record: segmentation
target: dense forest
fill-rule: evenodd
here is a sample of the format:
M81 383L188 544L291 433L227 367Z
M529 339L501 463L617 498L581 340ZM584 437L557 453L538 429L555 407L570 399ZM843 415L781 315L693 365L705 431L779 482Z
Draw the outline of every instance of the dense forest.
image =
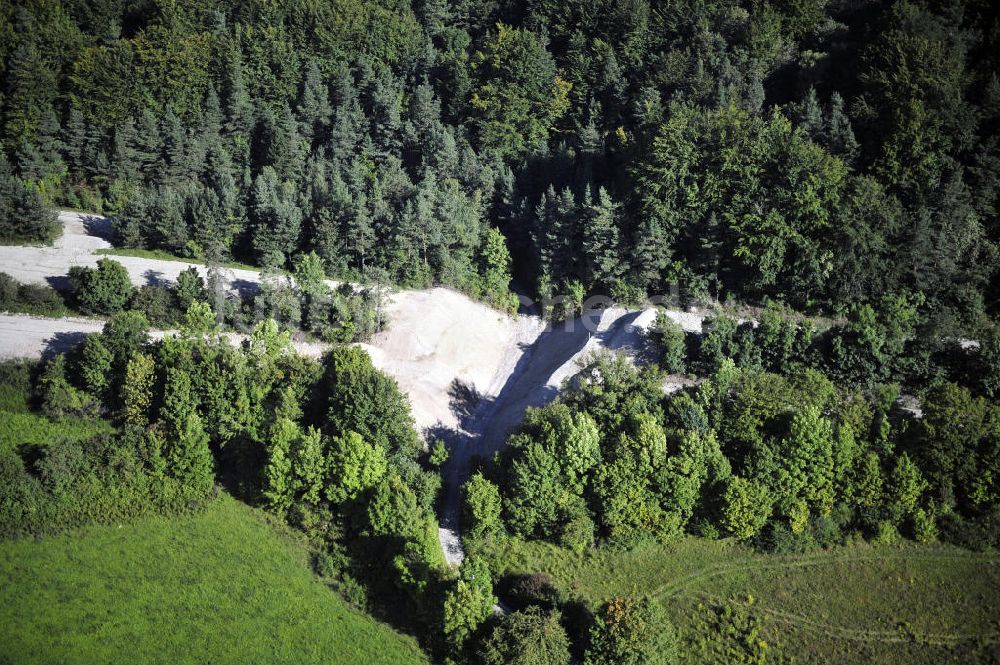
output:
M543 575L513 576L512 551L537 545L584 562L592 554L662 546L687 538L727 542L765 557L909 542L981 551L1000 546L1000 11L988 0L262 0L17 0L0 7L0 243L48 243L60 234L54 207L112 215L118 251L151 250L207 264L207 279L192 266L173 283L135 286L121 262L69 268L62 293L0 273L0 309L56 317L72 312L107 319L103 332L38 363L0 363L0 471L0 538L39 537L81 525L196 512L224 490L306 535L313 571L352 603L413 634L440 663L677 663L684 641L659 601L626 590L590 606ZM548 405L529 410L498 455L444 475L454 440L421 440L403 390L356 345L386 325L381 306L389 287L449 286L511 314L524 294L541 302L542 316L570 319L592 295L634 308L670 296L649 332L650 357L591 354ZM464 563L449 570L438 539L444 479L456 479ZM260 269L260 289L237 294L216 283L216 269L234 261ZM290 330L303 330L330 345L320 361L293 353ZM702 333L687 333L670 318L680 306L707 309ZM757 629L738 629L742 657L758 653ZM149 328L177 329L155 342ZM668 374L683 387L666 394ZM225 333L246 331L239 345Z
M219 260L234 256L262 266L289 266L297 254L315 250L329 275L359 278L378 268L402 285L448 284L506 304L503 252L488 230L502 230L524 288L533 293L611 293L624 302L677 285L685 301L780 299L798 309L837 312L893 294L922 296L921 325L939 335L973 335L996 310L998 127L1000 108L997 10L988 2L704 2L388 1L181 3L148 1L63 2L32 0L3 9L3 166L3 236L43 239L51 230L43 214L32 224L24 212L57 203L114 213L123 243Z

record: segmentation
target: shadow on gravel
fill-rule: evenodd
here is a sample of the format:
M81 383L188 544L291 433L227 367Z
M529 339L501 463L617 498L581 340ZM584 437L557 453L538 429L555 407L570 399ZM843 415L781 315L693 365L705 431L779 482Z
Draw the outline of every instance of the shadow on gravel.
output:
M83 332L58 332L45 340L45 345L41 355L42 359L47 361L56 355L70 351L85 340L88 334Z
M164 274L158 270L148 269L143 274L143 278L148 286L168 287L172 283L171 280L165 279Z
M68 275L61 275L59 276L51 276L45 277L46 283L55 290L64 292L69 290L70 283Z
M242 294L253 294L259 291L260 287L258 283L249 280L236 278L238 279L232 279L229 283L230 288Z
M116 236L112 218L92 216L87 216L82 218L83 225L88 235L99 237L113 244Z
M487 408L491 400L485 400L474 385L463 381L456 377L449 386L448 391L450 409L459 421L460 426L464 428L470 425L470 419L480 407Z

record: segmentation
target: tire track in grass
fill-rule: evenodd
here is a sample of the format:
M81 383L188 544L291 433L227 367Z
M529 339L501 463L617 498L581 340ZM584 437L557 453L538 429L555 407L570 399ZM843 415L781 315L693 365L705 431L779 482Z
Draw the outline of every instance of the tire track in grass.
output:
M815 620L803 615L765 607L755 603L723 598L690 587L695 584L732 573L801 568L828 564L877 562L889 560L967 560L985 564L1000 565L1000 557L958 552L887 552L876 555L870 554L836 556L820 553L783 558L779 561L764 561L746 564L733 563L712 565L661 585L648 595L661 601L680 596L692 596L717 604L737 604L767 615L776 622L792 626L817 634L837 639L894 644L923 644L931 646L954 646L961 643L978 641L988 644L1000 643L1000 632L981 634L942 633L938 634L905 634L906 629L902 627L894 631L850 628Z
M666 599L681 592L694 583L735 572L749 572L765 570L802 568L817 565L894 560L937 559L966 559L991 564L1000 564L1000 557L987 556L955 552L917 553L887 552L879 554L868 554L837 556L821 553L788 557L784 557L779 561L764 561L753 563L733 563L713 564L704 568L674 579L659 586L650 592L651 597Z
M1000 642L1000 632L981 634L942 633L936 634L903 634L907 631L902 626L894 631L886 630L854 629L814 620L802 615L769 608L750 602L724 598L700 591L690 591L690 595L718 605L731 604L748 608L755 612L767 615L775 621L827 637L853 641L905 644L919 644L949 647L965 642L981 642L988 644Z

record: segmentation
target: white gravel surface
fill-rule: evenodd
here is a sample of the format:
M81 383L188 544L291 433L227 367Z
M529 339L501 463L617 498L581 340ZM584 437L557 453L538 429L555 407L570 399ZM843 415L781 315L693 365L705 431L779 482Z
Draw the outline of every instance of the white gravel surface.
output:
M387 306L388 328L363 345L377 367L394 377L411 402L415 424L426 437L441 436L450 442L452 453L445 475L448 486L440 536L447 560L456 565L464 558L458 536L459 490L474 455L489 457L500 448L529 406L540 406L554 399L563 382L577 371L579 360L598 348L622 350L637 358L645 353L645 332L655 319L655 310L629 311L618 308L591 310L569 322L548 327L536 316L507 316L450 289L434 288L422 291L404 291L391 295ZM72 265L94 266L101 257L94 251L110 247L111 227L108 218L72 212L59 213L65 231L52 247L0 246L0 270L23 282L59 283ZM0 314L0 358L31 357L63 350L102 328L102 321L74 318L50 319ZM127 268L135 284L176 280L180 272L192 265L205 274L204 265L112 255ZM703 316L694 312L671 311L667 313L687 331L700 332ZM259 273L232 269L229 274L233 288L253 287L259 280ZM298 344L297 349L312 356L321 355L324 345ZM664 385L675 390L684 379L675 378Z
M109 258L121 263L128 271L134 284L141 285L176 281L181 271L194 266L204 277L208 277L205 265L181 261L159 260L136 257L98 254L98 250L111 248L112 228L110 218L82 213L61 211L58 218L63 224L63 234L50 247L36 246L0 246L0 270L25 283L46 283L58 287L63 285L69 269L74 266L94 267L101 258ZM239 289L254 287L259 281L259 272L227 268L222 271L233 288Z
M36 358L70 350L83 340L87 335L102 332L104 320L72 317L58 319L37 317L19 314L0 313L0 360L24 358ZM293 341L293 348L300 354L318 359L329 348L327 344ZM235 345L242 343L246 336L238 333L223 333ZM152 330L149 336L155 340L176 332L171 330Z
M83 340L86 335L102 331L104 321L76 318L52 319L17 315L2 314L0 318L0 359L29 358L37 358L49 353L56 353L68 350Z

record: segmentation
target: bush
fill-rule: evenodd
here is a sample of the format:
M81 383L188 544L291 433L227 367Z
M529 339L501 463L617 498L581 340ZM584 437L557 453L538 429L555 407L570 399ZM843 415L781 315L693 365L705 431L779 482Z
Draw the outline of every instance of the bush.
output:
M558 611L544 611L536 606L521 610L499 620L491 635L485 640L479 654L482 662L486 665L566 665L570 662L569 640L561 624L561 616Z
M811 532L807 530L796 533L783 523L774 521L768 524L758 537L757 542L760 549L779 554L799 554L808 552L816 548L816 543Z
M445 443L442 439L435 439L433 443L431 444L428 459L429 464L435 468L439 468L446 464L449 458L449 451Z
M611 285L611 297L614 302L626 307L638 307L646 298L646 293L642 288L632 283L617 278Z
M64 316L67 311L62 297L57 291L46 285L22 284L6 273L0 273L0 310L17 313L24 313L42 316Z
M6 273L0 271L0 309L12 311L18 301L18 291L19 283L13 277Z
M663 607L654 601L622 597L610 601L601 609L590 632L590 644L585 656L585 665L669 665L678 662L678 638L676 630L667 618Z
M175 291L179 311L187 311L188 307L194 302L207 300L207 293L204 281L196 268L192 266L186 269L179 274Z
M65 492L79 478L91 469L91 460L88 459L80 442L65 438L59 438L40 448L41 455L35 463L34 468L44 487L53 493Z
M938 537L938 530L933 512L919 508L913 512L912 521L912 530L914 538L919 542L924 543L930 543L936 541Z
M684 331L681 326L668 317L664 310L659 310L651 332L661 351L661 364L669 373L684 373L686 364L686 340Z
M123 265L110 259L100 259L97 265L97 269L75 266L69 270L70 291L72 298L79 310L85 314L113 314L124 309L133 296L134 290L127 271Z
M66 315L67 311L63 297L58 291L46 285L34 284L21 284L18 290L19 311L30 314L41 316L60 317Z
M481 473L476 473L462 486L463 508L463 521L466 526L468 536L474 540L487 539L497 534L502 529L501 516L501 501L500 492L496 485L483 477Z
M157 285L144 285L136 292L131 302L131 309L142 312L153 326L165 327L176 324L181 318L181 311L177 307L177 300L174 294L167 288Z
M38 366L37 361L5 361L0 363L0 411L5 411L13 413L24 413L29 411L29 404L32 394L33 376Z
M887 545L898 543L901 537L897 528L891 521L883 520L877 524L875 533L872 536L871 540L874 544Z
M516 610L520 610L532 606L537 606L547 609L557 607L559 600L559 591L556 587L552 577L546 573L539 572L525 575L514 575L503 578L499 586L499 591L510 606Z
M939 518L940 538L943 542L947 542L976 551L982 551L1000 546L1000 508L994 508L992 512L973 518L964 518L955 512L947 512Z
M755 536L765 524L772 511L772 500L766 487L757 482L732 475L727 482L723 495L722 526L732 535L743 540L747 540Z
M813 537L817 545L823 548L829 548L838 544L843 541L842 526L834 516L830 515L824 515L813 518L812 523L812 531Z
M69 528L95 522L108 523L130 520L153 511L175 513L187 511L194 507L191 493L171 479L151 475L139 464L137 451L130 448L126 438L100 436L83 442L57 439L34 450L39 455L31 465L34 473L27 473L24 459L14 451L0 451L0 537L50 534Z
M85 416L97 414L98 406L90 396L70 384L66 377L66 363L65 356L61 354L51 360L47 365L40 379L38 388L43 412L51 418L58 419L70 416Z
M715 374L722 365L722 361L726 358L736 358L738 354L738 347L736 337L739 323L734 319L727 316L717 316L707 320L702 324L706 332L702 338L699 351L699 373L707 375Z
M561 518L561 526L558 543L580 555L594 544L596 527L585 501L579 497L574 497L563 511Z

